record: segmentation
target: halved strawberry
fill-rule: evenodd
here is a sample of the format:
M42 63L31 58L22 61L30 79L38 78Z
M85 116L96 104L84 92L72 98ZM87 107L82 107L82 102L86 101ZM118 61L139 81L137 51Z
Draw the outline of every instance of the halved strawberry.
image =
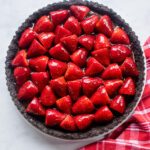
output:
M59 44L56 45L49 50L49 54L54 58L62 61L69 61L70 57L69 53L67 51L60 42Z
M38 33L45 32L49 32L53 31L54 27L53 23L51 22L48 16L44 16L40 17L37 21L34 26L34 31L36 31Z
M118 27L116 27L113 32L110 40L111 40L112 43L123 44L130 44L130 42L129 38L127 34L122 28Z
M47 49L49 49L51 46L54 40L55 36L55 34L51 32L49 33L41 33L37 36L42 45Z
M47 106L51 106L55 104L56 103L56 99L57 99L55 95L50 86L46 85L42 91L40 97L40 103L41 101L42 105Z
M29 60L29 64L30 68L34 71L40 72L44 72L46 69L48 63L48 59L50 59L46 56L38 56L40 57L32 58Z
M35 38L29 48L27 53L28 57L33 57L42 55L46 53L47 51Z
M48 63L48 65L50 72L52 78L54 79L59 77L65 74L65 73L67 69L67 64L58 60L54 59L50 59Z
M72 110L73 114L84 114L93 112L94 108L94 106L90 99L88 97L84 96L81 97L76 101L72 107Z
M64 113L70 114L71 113L72 101L69 95L65 96L61 98L56 101L56 104L59 110L60 110Z
M46 112L42 105L40 103L38 99L39 98L34 97L33 99L28 105L26 109L26 112L32 114L39 116L45 116Z
M100 86L97 90L92 96L90 99L94 105L107 105L110 101L110 99L106 90L104 86Z
M24 83L21 87L18 92L18 95L17 96L19 100L28 100L33 98L38 92L38 88L34 85L32 81L28 81Z
M91 15L91 16L85 19L81 22L81 25L83 29L86 34L91 34L93 32L97 22L98 22L98 16L96 15Z
M86 63L86 61L88 53L86 50L87 49L81 48L77 50L70 56L72 61L74 61L72 62L80 67L83 67Z
M14 76L14 79L15 77L16 82L19 86L23 84L29 79L30 75L30 69L29 68L21 67L16 67L14 70L14 74L13 72Z
M111 36L113 32L113 24L110 17L107 15L103 15L105 16L102 16L96 25L96 29L100 32L106 35L106 36L111 37Z
M49 74L46 72L32 72L31 74L31 78L33 82L38 88L39 92L43 90L46 85L48 84L49 80Z
M84 19L90 10L88 7L84 6L76 5L72 5L70 8L71 11L78 20L80 21Z
M83 76L83 71L76 65L70 62L69 64L68 62L68 67L66 72L65 75L65 79L68 80L72 80L81 79Z
M95 114L95 121L98 123L106 123L112 121L113 117L113 114L107 106L103 106L99 108Z
M136 89L135 88L135 84L132 78L131 77L127 77L129 78L126 78L122 86L119 91L119 94L128 95L135 95Z
M115 64L110 64L105 70L102 74L101 78L102 77L104 79L122 79L122 73L120 67L119 68L118 64L113 63Z
M25 50L20 50L20 52L19 50L13 59L11 63L11 65L15 67L19 66L26 67L28 66L28 62L26 58L27 54Z

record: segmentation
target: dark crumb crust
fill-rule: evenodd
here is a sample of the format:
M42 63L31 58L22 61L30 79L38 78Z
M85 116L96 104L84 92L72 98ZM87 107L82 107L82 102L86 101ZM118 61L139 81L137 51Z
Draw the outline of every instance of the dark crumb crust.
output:
M105 136L113 130L116 126L120 125L127 120L132 113L135 107L139 101L144 84L145 78L145 64L144 59L143 52L140 46L140 43L137 37L128 24L118 15L111 9L107 7L97 3L88 1L76 0L69 0L71 1L67 1L55 3L49 5L35 12L26 19L24 23L20 26L16 32L16 33L11 42L7 52L7 55L5 64L7 85L10 92L10 94L14 103L17 107L20 112L24 117L26 119L34 126L38 129L46 134L56 137L64 139L68 139L73 140L90 138L96 136L100 135ZM18 50L18 42L17 42L20 37L22 32L28 27L32 26L32 25L40 16L44 15L48 15L50 11L52 11L60 9L65 9L74 4L81 5L85 5L87 6L93 11L103 15L106 14L110 16L115 24L124 28L124 29L127 33L131 41L131 48L133 51L135 59L138 69L140 72L140 74L136 82L136 94L128 105L126 111L123 116L118 116L110 123L105 125L97 126L96 125L91 128L87 131L83 132L75 132L73 133L64 131L60 129L54 129L46 127L43 122L25 112L25 107L18 101L17 97L17 93L16 84L13 75L13 69L11 65L11 61L15 55Z

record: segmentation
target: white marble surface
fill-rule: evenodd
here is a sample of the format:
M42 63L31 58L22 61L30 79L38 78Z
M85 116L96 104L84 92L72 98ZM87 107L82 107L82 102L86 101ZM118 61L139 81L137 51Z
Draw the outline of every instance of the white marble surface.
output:
M0 67L1 71L0 76L0 91L2 92L0 97L0 150L59 150L57 149L66 150L72 150L76 149L81 145L86 144L83 142L72 143L70 142L60 142L50 138L45 137L40 133L35 130L29 125L25 121L16 109L12 102L6 86L4 65L7 48L17 27L34 11L44 6L58 0L0 0L0 59ZM148 0L106 0L98 1L112 8L126 20L134 30L139 37L142 45L143 43L150 34L150 1Z

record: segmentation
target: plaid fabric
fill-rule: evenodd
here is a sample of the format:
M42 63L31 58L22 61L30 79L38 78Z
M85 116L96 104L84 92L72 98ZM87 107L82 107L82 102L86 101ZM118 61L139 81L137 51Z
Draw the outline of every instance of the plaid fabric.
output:
M142 98L133 115L128 122L127 122L120 127L115 131L107 138L103 140L86 146L80 149L83 150L129 150L150 150L150 36L145 43L143 48L144 48L145 53L147 60L147 79L144 92Z

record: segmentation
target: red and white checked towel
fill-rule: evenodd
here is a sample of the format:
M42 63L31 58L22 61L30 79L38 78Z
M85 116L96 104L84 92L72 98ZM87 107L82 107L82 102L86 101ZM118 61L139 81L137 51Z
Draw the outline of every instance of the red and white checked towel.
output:
M147 60L147 79L144 92L142 98L133 115L130 119L129 121L128 121L115 131L107 138L103 140L86 146L80 149L83 150L150 150L150 36L145 43L143 48L144 48L145 53Z

